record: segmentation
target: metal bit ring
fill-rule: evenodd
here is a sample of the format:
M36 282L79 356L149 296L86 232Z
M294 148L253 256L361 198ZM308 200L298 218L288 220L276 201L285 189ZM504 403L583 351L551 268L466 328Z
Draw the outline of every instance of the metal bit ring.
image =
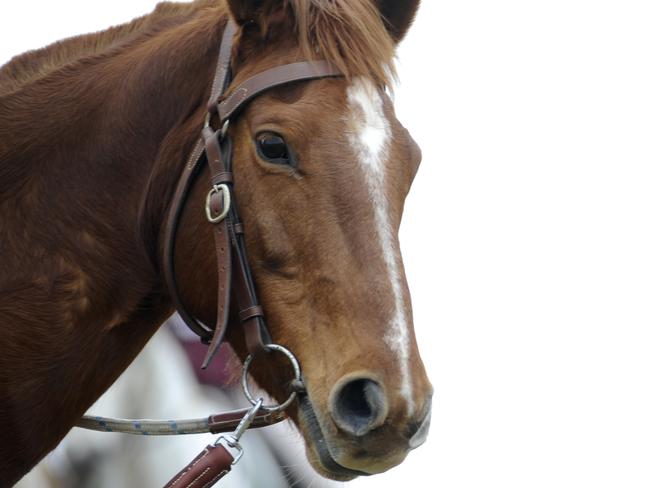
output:
M301 381L301 373L300 366L297 359L289 350L282 346L275 344L270 344L265 347L271 351L276 351L285 355L289 360L293 369L295 377L292 381ZM242 386L245 396L253 406L259 401L254 398L250 391L248 383L248 376L250 367L254 358L254 354L250 354L246 359L243 366L242 381ZM273 412L284 411L295 399L297 394L294 390L284 403L273 405L261 405L260 409L269 412Z

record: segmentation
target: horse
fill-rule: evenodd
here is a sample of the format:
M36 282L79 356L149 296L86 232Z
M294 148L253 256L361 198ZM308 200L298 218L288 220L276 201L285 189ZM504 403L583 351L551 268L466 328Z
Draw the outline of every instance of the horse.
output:
M432 390L414 338L411 304L397 236L406 197L421 161L420 149L395 116L390 94L395 74L394 51L407 32L420 4L417 0L197 0L191 3L160 3L151 14L99 33L68 39L17 57L0 69L0 413L0 487L14 484L60 441L95 400L114 382L175 308L164 270L165 234L174 191L203 127L222 123L204 118L226 25L236 25L231 51L231 88L270 68L294 62L325 61L342 75L284 84L256 96L229 125L236 196L245 231L250 267L273 339L293 352L302 369L302 389L287 413L304 437L309 462L322 476L340 481L380 473L394 467L425 440L430 419ZM218 261L204 203L211 190L211 176L203 169L190 190L177 229L175 269L179 293L189 312L204 324L216 321ZM292 377L290 367L276 354L259 354L250 374L274 398L284 398ZM248 354L240 317L231 310L225 338L242 359Z

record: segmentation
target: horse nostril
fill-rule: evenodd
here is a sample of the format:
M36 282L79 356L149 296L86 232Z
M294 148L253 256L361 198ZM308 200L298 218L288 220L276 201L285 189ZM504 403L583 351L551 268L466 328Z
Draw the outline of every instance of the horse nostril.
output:
M332 417L337 426L343 430L356 436L363 436L373 429L383 424L387 416L388 403L383 388L376 382L370 379L360 378L344 382L333 392L331 404Z

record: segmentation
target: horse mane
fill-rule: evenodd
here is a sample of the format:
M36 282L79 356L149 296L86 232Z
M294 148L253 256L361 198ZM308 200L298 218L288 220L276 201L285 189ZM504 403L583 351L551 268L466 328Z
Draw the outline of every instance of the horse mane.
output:
M44 77L58 69L87 57L97 55L129 42L141 35L149 32L161 30L179 16L193 13L202 8L214 5L215 0L197 0L191 4L183 3L165 2L158 4L153 12L137 18L130 22L109 28L100 32L76 36L55 42L43 48L27 52L16 56L0 68L0 96L13 92L34 81Z
M282 23L285 30L287 20L293 23L293 30L307 59L322 58L332 63L348 77L364 76L390 87L395 77L394 57L395 45L385 27L374 0L284 0L282 6ZM17 56L0 68L0 96L7 94L66 65L88 56L96 55L116 47L146 32L163 28L165 24L182 14L191 14L203 8L221 6L225 3L214 0L196 0L191 3L164 2L157 5L153 12L135 19L130 22L96 33L77 36L59 41L41 49L27 52ZM262 16L263 22L259 29L266 35L273 29L277 16Z
M279 13L271 11L261 17L260 31L263 37L273 37L273 32L292 30L306 59L324 59L336 66L348 79L359 76L370 78L390 89L396 77L394 60L395 56L395 43L387 30L375 0L284 0Z
M7 192L21 192L37 160L25 155L33 148L33 137L16 137L15 134L27 134L32 123L30 116L43 102L38 100L43 97L56 97L56 90L65 85L67 79L77 77L90 66L102 63L117 55L125 53L167 31L196 17L201 11L214 10L214 18L223 19L226 13L223 3L216 0L196 0L191 3L164 2L157 5L153 12L123 24L99 32L71 37L34 51L30 51L17 56L0 68L0 196L0 201ZM46 83L57 88L47 90Z

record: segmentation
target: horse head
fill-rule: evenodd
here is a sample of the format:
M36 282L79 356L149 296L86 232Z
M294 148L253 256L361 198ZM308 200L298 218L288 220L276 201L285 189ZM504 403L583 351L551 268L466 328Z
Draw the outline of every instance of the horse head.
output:
M233 144L233 170L250 263L273 340L294 352L303 370L304 388L289 412L305 438L310 462L322 475L341 480L384 471L400 463L409 451L423 443L428 430L432 390L419 355L413 328L411 304L399 246L398 233L404 203L421 159L420 149L396 117L390 95L395 47L406 33L418 7L419 1L315 1L229 0L229 13L240 27L233 46L232 87L267 69L307 59L323 59L337 66L345 76L292 83L269 90L252 100L228 128ZM214 287L214 275L199 264L204 251L190 247L179 264L181 277L197 294L188 300L206 318L215 308L214 297L204 291ZM255 359L252 375L262 387L278 398L286 397L291 374L279 355L267 354ZM242 357L247 353L240 328L231 326L227 337Z

